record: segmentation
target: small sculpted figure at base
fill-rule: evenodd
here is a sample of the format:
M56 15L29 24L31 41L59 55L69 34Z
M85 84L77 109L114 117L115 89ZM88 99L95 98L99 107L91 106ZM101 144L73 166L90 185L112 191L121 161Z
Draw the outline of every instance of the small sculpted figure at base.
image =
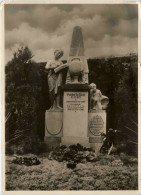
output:
M63 55L64 52L60 49L56 49L54 52L54 60L48 61L46 67L46 69L48 73L48 78L49 92L51 104L50 110L59 110L61 109L62 111L62 107L60 107L60 88L62 84L62 71L60 71L56 73L55 70L58 67L64 64L60 61L60 59Z
M97 110L99 110L106 109L109 102L109 98L105 96L103 96L100 90L96 88L96 84L92 83L90 85L90 109Z

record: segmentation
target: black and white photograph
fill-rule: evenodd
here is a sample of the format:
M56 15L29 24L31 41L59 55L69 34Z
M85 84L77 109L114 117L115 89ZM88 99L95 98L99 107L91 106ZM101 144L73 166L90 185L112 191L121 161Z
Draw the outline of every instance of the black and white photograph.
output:
M139 190L139 169L138 162L139 158L138 123L138 29L139 18L138 3L100 4L93 3L89 4L75 3L50 3L39 4L33 3L28 4L4 3L4 65L4 80L5 84L4 91L5 97L4 114L5 118L4 125L4 157L3 155L5 169L4 174L4 190L3 195L7 192L15 192L22 191L22 193L40 191L40 195L43 191L56 192L63 191L66 195L68 191L82 192L113 191L117 192L120 191L134 192Z

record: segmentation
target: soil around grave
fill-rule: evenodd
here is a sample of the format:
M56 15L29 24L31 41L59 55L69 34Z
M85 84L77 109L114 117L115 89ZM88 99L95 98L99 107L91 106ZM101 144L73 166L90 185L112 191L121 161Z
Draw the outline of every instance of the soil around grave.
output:
M134 157L129 157L130 161L129 160L127 164L123 159L121 159L119 155L99 155L97 162L88 162L78 163L74 169L70 169L66 167L67 162L63 161L64 162L59 162L55 160L49 160L48 154L43 154L37 156L41 163L42 164L31 166L20 165L12 163L14 156L6 156L6 190L10 191L15 190L59 190L138 190L138 168L137 159ZM29 157L34 155L28 154ZM128 159L128 157L125 158Z

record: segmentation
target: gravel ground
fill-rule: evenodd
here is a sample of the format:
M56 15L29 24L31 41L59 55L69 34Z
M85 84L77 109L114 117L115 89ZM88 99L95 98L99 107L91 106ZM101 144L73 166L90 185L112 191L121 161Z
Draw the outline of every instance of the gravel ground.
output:
M6 190L66 190L138 190L138 170L137 159L133 158L134 157L129 157L130 161L129 161L122 159L117 155L102 155L98 157L96 162L88 162L78 163L75 169L70 169L66 167L66 162L58 162L55 160L49 160L47 155L38 156L38 158L41 162L41 164L32 166L19 165L12 163L14 156L7 156L6 161Z

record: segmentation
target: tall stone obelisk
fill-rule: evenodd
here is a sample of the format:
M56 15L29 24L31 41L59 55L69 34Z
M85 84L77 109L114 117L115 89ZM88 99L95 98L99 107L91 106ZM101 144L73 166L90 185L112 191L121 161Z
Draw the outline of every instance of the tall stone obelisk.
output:
M89 90L88 79L88 67L87 62L85 58L84 51L84 47L83 40L82 31L81 27L77 26L73 28L73 32L71 44L70 51L67 64L69 65L68 73L67 75L66 84L64 87L63 111L63 136L61 139L61 143L67 145L76 144L78 143L84 146L88 147L90 146L89 142L88 131L88 94ZM74 81L75 79L72 77L82 77L75 82Z
M78 57L83 63L83 67L84 75L83 84L88 84L88 73L89 73L87 61L85 55L84 45L83 41L83 37L82 30L80 26L76 26L75 28L74 26L73 32L71 44L70 49L70 51L67 63L68 63L69 65L72 60L73 59ZM66 85L67 84L71 83L70 78L69 70L68 72L66 81Z

